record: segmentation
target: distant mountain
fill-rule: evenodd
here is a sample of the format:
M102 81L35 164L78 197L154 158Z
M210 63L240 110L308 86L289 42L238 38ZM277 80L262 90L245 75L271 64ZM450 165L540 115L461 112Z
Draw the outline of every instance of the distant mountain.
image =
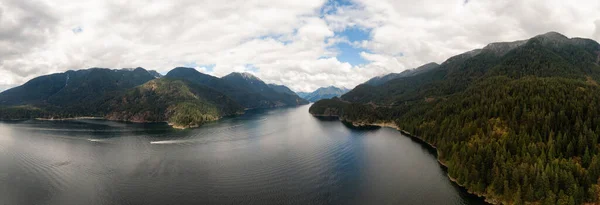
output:
M600 51L600 44L591 39L569 38L554 31L521 41L496 43L449 58L440 65L425 72L391 80L379 85L361 84L340 98L317 101L309 110L312 115L334 117L357 126L378 124L391 126L420 139L436 148L438 160L448 168L448 175L458 184L496 204L593 204L599 202L600 150L598 143L600 132Z
M432 62L413 69L406 70L400 73L392 73L385 75L372 78L366 82L364 83L375 86L383 84L391 80L404 77L408 77L420 74L420 73L424 73L436 68L440 65L439 64Z
M309 103L304 101L295 95L279 93L267 85L260 79L248 73L232 73L222 78L218 78L210 75L204 74L192 68L179 67L170 71L164 78L180 79L184 79L194 83L206 86L221 92L225 94L246 108L265 108L283 106L289 106Z
M148 72L153 76L156 78L160 78L164 76L163 75L154 70L149 70Z
M303 98L311 102L315 102L322 99L329 99L335 97L339 97L349 91L349 89L345 88L339 88L332 86L328 86L330 87L322 87L310 93L303 93Z
M307 98L304 98L313 92L297 92L297 95L302 98L305 99Z
M234 72L221 78L235 88L244 91L253 97L247 100L258 100L260 103L259 107L275 107L306 104L309 102L299 97L295 94L291 94L278 92L265 83L257 77L249 73L242 73Z
M223 78L219 78L201 73L194 69L178 67L169 72L165 77L154 71L148 71L142 68L116 70L97 68L67 72L38 77L18 87L10 89L0 93L0 119L63 118L87 116L102 117L112 120L119 120L137 122L168 122L177 127L194 127L222 117L240 113L245 109L266 108L307 104L306 100L302 99L286 87L281 85L268 85L258 78L246 73L233 73Z
M294 92L289 88L287 86L274 84L268 84L269 87L279 93L283 93L292 95L296 95L296 93Z

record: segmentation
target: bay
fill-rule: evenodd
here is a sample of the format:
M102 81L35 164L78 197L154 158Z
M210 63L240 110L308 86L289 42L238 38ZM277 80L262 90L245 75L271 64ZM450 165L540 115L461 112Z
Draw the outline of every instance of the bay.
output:
M0 204L484 204L482 199L469 194L451 182L430 148L390 128L370 129L354 129L336 121L321 120L311 116L307 106L251 111L241 116L221 120L196 129L176 130L162 123L140 124L91 120L0 122Z

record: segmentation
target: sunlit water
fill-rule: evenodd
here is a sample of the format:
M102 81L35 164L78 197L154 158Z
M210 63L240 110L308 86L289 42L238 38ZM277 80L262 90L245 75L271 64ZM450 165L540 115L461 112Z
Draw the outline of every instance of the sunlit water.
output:
M0 122L0 204L482 204L482 200L469 195L449 181L432 152L422 145L392 129L358 130L349 128L337 121L323 121L308 115L308 106L293 108L253 111L242 116L226 119L191 130L174 130L163 124L132 124L97 120Z

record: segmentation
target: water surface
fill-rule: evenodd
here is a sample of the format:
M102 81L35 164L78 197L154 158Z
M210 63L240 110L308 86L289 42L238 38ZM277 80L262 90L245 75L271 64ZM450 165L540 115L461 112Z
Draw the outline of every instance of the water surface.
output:
M308 106L293 108L251 111L243 116L226 119L191 130L174 130L163 124L136 124L94 120L52 121L0 122L0 204L483 204L482 200L468 194L450 182L429 149L392 129L386 128L367 130L350 129L337 121L323 121L308 115Z

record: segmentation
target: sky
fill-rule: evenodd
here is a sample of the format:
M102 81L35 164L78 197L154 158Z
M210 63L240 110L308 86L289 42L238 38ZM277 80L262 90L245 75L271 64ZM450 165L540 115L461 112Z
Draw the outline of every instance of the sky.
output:
M177 66L193 67L202 72L220 77L232 72L250 72L266 82L286 85L295 91L312 91L325 85L352 88L372 77L393 72L399 72L431 62L441 63L449 57L496 42L521 40L551 31L559 32L569 37L583 37L600 41L600 0L421 0L225 0L145 0L141 1L101 0L78 1L66 0L0 0L0 91L22 84L35 77L47 74L94 67L113 68L129 68L140 67L165 73Z

